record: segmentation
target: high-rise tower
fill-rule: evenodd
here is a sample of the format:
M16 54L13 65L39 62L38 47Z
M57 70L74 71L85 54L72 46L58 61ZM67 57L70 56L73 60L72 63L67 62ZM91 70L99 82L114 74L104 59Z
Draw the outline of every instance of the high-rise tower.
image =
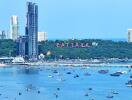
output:
M18 18L16 15L14 15L11 17L10 24L11 22L10 27L10 38L14 40L18 40L17 39L19 35L19 31Z
M27 2L27 14L26 18L27 16L26 31L26 35L28 39L28 41L26 45L27 49L26 49L28 57L32 59L37 58L38 54L38 7L35 3L29 2Z

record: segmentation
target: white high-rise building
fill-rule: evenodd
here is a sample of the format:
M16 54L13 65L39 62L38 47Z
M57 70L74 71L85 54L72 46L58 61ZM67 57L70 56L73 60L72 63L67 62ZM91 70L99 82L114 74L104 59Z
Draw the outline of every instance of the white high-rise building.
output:
M10 24L10 38L14 40L16 40L18 38L19 34L19 29L18 16L14 15L11 17Z
M132 29L128 29L128 34L127 32L128 38L128 42L132 42Z
M47 33L45 32L38 32L38 40L39 42L44 41L48 40L47 39Z

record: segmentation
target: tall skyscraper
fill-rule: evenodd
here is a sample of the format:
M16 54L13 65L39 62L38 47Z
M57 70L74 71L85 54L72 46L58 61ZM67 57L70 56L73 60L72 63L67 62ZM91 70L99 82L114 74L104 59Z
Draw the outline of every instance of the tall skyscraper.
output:
M39 42L44 41L46 41L47 37L47 33L45 32L38 32L38 40Z
M18 16L14 15L12 17L11 15L10 26L10 38L14 40L18 40L17 39L19 35L19 27L18 20Z
M128 29L128 35L127 33L128 37L128 41L129 43L132 42L132 29Z
M28 57L32 59L37 58L38 54L38 7L35 3L29 2L27 2L27 16L26 31L26 36L28 37L28 41L26 45L27 49L25 50L29 51L27 53Z

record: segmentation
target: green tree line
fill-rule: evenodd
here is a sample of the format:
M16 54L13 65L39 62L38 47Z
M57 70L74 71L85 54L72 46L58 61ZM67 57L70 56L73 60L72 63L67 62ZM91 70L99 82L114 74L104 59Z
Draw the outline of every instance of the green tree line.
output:
M79 58L81 59L98 58L132 58L132 43L122 42L116 42L109 40L90 39L89 39L86 39L82 40L59 40L53 41L51 40L39 42L39 54L43 53L45 56L48 51L52 52L50 58L53 59L57 59L61 58L66 59L75 59ZM11 40L0 40L0 57L5 56L17 56L18 54L18 47L17 43ZM70 47L57 47L56 44L58 43L89 43L90 45L91 46L87 48L83 48L79 47L78 48L69 46ZM96 46L92 46L91 44L94 42L98 43L98 45Z
M81 59L98 58L132 58L132 43L122 42L116 42L108 40L102 40L94 39L96 40L90 39L85 39L83 40L69 40L61 41L61 40L40 42L39 51L41 53L45 53L49 51L51 51L51 57L54 58L61 58L59 57L66 59L66 58L73 59L81 58ZM92 42L94 42L98 43L98 46L92 46L88 48L78 48L64 47L60 48L62 47L56 47L56 43L68 43L66 42L74 43L78 42L79 43L87 43L92 44Z

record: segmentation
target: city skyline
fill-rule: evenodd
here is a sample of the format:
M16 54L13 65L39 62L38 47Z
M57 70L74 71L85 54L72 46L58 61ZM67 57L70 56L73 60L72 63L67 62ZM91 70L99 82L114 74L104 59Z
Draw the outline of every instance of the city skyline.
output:
M132 1L128 0L119 1L119 0L115 1L113 0L103 1L105 0L96 1L98 0L88 1L85 0L81 1L74 1L76 0L68 1L63 1L57 0L57 2L53 1L45 1L37 0L37 2L36 2L39 6L39 17L39 31L44 31L48 33L48 38L51 39L55 39L60 38L58 39L73 38L111 38L126 38L127 36L127 29L131 28L132 26L132 15L130 14L131 8L130 3L131 5ZM26 5L25 5L27 1L19 1L14 0L10 1L5 0L1 0L0 3L0 10L5 9L4 13L0 16L0 22L3 24L0 26L0 30L5 30L9 29L9 22L10 16L15 15L19 16L20 26L20 31L21 35L25 35L24 30L26 20L25 17L26 9ZM12 8L11 5L9 5L11 1L12 3ZM7 6L10 8L4 8ZM17 2L17 6L15 3Z

